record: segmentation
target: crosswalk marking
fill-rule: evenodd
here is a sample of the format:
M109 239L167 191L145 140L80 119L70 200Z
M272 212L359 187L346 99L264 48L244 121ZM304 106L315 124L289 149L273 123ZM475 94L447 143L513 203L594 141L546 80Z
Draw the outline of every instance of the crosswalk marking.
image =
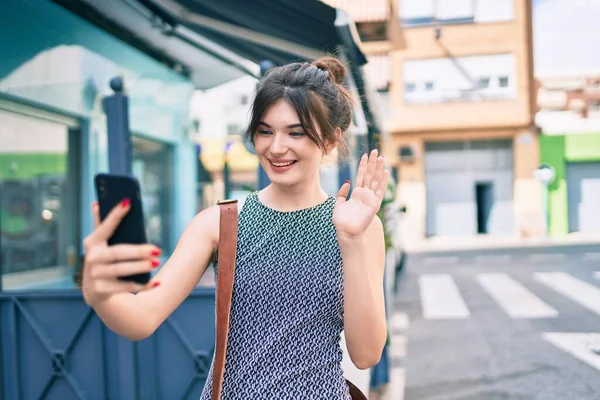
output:
M485 273L477 275L477 280L482 286L501 307L513 318L543 318L556 317L558 312L533 294L519 283L514 280L504 273Z
M469 317L470 313L451 276L447 274L426 274L419 277L419 281L420 293L422 301L423 313L425 319L457 319Z
M391 317L389 323L389 329L394 332L399 331L406 331L409 326L409 319L407 314L402 312L395 312Z
M580 280L562 272L551 272L547 273L535 273L533 278L537 281L547 286L594 312L600 315L600 288Z
M391 377L387 399L394 400L403 400L405 397L405 385L406 377L404 368L396 367L392 368L390 373Z
M600 371L600 333L555 333L544 333L543 338L556 346L569 353L581 361Z
M390 349L390 356L393 358L402 358L406 357L407 353L407 340L406 336L402 335L394 335L391 340Z

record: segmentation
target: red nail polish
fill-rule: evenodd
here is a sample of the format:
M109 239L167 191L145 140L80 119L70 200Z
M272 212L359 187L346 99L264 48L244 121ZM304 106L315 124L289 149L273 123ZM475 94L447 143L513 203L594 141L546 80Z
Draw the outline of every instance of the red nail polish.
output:
M159 256L161 254L161 250L159 249L154 249L153 251L152 249L151 255L157 257L155 256Z
M344 182L350 184L350 180L347 180Z
M130 199L126 198L123 200L122 200L121 205L124 209L125 208L130 205Z
M154 282L152 285L153 289L154 288L160 285L160 282Z
M159 260L152 260L152 262L151 263L154 268L158 267L161 263Z

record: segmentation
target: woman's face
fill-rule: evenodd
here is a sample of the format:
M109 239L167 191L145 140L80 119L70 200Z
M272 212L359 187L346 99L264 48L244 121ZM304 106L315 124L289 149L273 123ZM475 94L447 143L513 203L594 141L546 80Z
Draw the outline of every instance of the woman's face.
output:
M283 185L293 185L317 176L318 178L323 152L306 134L302 127L300 120L294 108L284 100L278 100L265 111L258 125L255 137L255 146L260 162L272 183Z

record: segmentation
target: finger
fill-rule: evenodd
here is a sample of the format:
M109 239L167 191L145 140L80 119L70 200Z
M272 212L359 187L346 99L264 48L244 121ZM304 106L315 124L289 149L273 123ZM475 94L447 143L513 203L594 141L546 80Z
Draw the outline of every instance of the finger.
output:
M130 209L130 199L124 198L118 205L113 208L107 216L104 221L102 221L96 230L95 235L98 239L106 241L110 238L122 220Z
M377 160L377 156L378 152L376 148L370 153L369 157L366 174L365 175L364 182L362 187L366 188L370 188L371 182L372 182Z
M349 180L346 180L338 192L336 200L336 204L341 203L342 203L346 200L350 190L351 185Z
M156 259L151 260L133 261L115 263L104 265L98 265L91 274L93 278L115 278L151 272L160 265L160 261Z
M141 260L146 260L158 257L161 253L161 250L154 245L150 244L120 244L116 245L110 246L105 249L107 257L105 261L110 262L132 261Z
M92 205L92 209L94 221L94 227L96 230L100 224L100 219L98 202L93 202Z
M372 180L370 188L373 191L377 191L378 187L382 184L384 168L384 158L383 156L379 156L376 161L376 163L373 180Z
M132 261L149 260L158 257L161 253L160 249L153 245L149 244L117 244L119 245L107 246L94 251L86 256L88 264L94 266L98 264L107 264L125 261Z
M367 154L363 154L363 155L360 160L356 177L355 182L355 187L362 187L364 182L364 177L366 172L368 159Z
M377 189L375 193L381 202L382 201L385 195L389 181L390 175L390 171L386 169L383 173L383 178L381 183Z

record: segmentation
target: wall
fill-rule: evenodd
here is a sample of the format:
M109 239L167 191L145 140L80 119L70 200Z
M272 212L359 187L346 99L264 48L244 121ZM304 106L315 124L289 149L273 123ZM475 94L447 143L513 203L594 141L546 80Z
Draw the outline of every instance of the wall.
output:
M564 235L569 233L567 196L566 163L571 162L600 161L600 133L598 134L578 134L543 136L540 137L541 147L541 161L550 164L555 170L556 176L554 181L549 187L549 234L555 236Z
M410 245L425 238L426 211L426 197L424 161L425 143L439 141L508 139L513 140L513 198L515 235L522 236L538 236L542 234L542 193L539 184L533 177L533 173L539 164L539 141L537 135L525 129L491 129L487 130L453 131L442 131L393 135L384 153L387 159L399 159L396 152L400 146L407 145L412 146L416 155L415 162L399 164L398 203L407 205L408 211L405 219L406 239Z
M532 78L530 54L531 48L528 38L528 10L525 0L514 0L514 19L509 22L482 23L441 26L441 36L439 42L435 37L435 28L431 26L410 28L404 30L407 47L404 51L391 51L392 77L390 99L395 118L387 124L391 132L402 132L418 130L433 131L443 129L472 129L528 126L532 118L531 98ZM481 102L469 101L420 105L404 105L403 64L404 60L411 60L446 57L450 54L456 57L491 54L506 54L511 53L515 55L515 69L517 98L513 100L492 100ZM381 50L387 47L386 42L368 47L368 51Z

